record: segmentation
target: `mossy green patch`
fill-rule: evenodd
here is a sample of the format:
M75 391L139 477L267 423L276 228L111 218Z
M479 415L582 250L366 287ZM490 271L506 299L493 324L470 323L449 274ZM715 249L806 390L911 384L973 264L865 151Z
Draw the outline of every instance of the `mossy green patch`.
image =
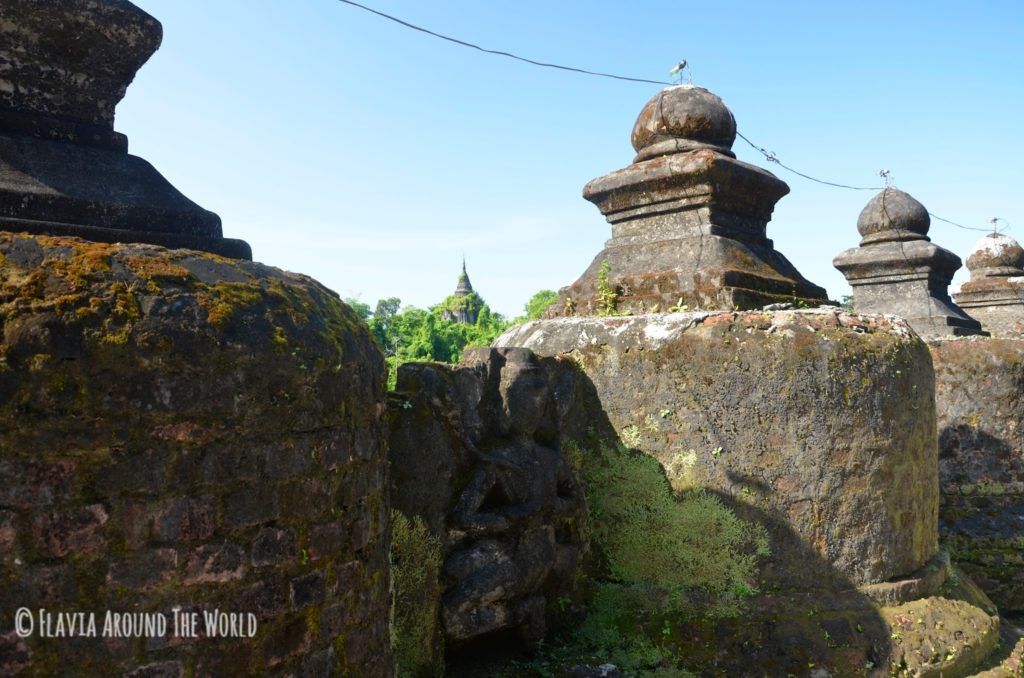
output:
M207 320L214 327L218 329L224 329L236 315L247 309L258 306L263 299L259 285L251 283L222 282L214 285L201 285L197 295L197 299L200 305L207 313Z
M141 278L147 280L164 281L184 283L194 279L193 274L187 269L171 260L153 257L135 257L126 259L127 266Z

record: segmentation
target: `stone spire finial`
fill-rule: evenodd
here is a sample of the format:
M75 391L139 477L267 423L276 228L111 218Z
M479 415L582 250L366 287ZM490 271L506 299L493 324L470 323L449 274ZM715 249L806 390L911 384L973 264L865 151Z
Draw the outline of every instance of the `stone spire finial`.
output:
M879 242L894 241L928 240L927 236L930 226L930 216L925 206L905 192L890 188L881 192L871 199L859 216L857 224L858 231L862 237L861 246Z
M1024 336L1024 248L1014 239L1004 234L991 233L981 238L967 258L967 267L971 274L970 281L962 285L960 291L954 296L958 304L969 311L971 315L981 322L984 328L998 335L1009 335Z
M463 258L462 271L458 278L457 286L454 293L454 296L459 297L466 296L473 292L473 288L466 270L465 258Z
M0 229L38 234L71 235L103 242L144 242L209 251L237 258L252 258L248 244L222 237L220 218L187 199L145 161L127 154L127 138L114 131L114 110L137 71L158 48L163 34L159 22L127 0L3 0L0 10Z
M857 228L862 237L859 247L846 250L834 259L833 265L841 271L853 288L853 305L858 313L889 313L903 316L921 336L982 334L980 324L961 310L949 297L948 286L962 262L955 254L930 242L927 235L930 224L929 212L921 203L905 192L887 187L870 200L858 217Z
M675 85L667 88L647 103L641 111L635 123L631 137L631 142L637 154L634 163L664 155L702 149L714 150L731 157L735 157L731 149L736 137L736 123L731 111L719 97L706 89L690 85Z
M556 312L592 315L602 311L610 290L602 290L602 265L615 294L616 312L664 310L681 303L697 309L755 309L774 302L795 301L816 304L828 301L825 290L807 281L774 247L765 230L776 202L790 190L787 185L769 172L737 160L730 149L737 132L732 113L720 98L702 87L679 85L663 89L642 108L630 138L637 154L632 165L593 180L584 188L583 197L596 204L612 226L612 237L577 282L561 290Z

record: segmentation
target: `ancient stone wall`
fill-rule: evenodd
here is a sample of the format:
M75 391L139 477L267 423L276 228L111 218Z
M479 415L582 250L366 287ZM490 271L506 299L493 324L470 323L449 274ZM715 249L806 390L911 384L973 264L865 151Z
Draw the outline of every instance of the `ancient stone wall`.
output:
M385 676L391 674L389 642L388 502L380 416L383 406L383 361L363 323L336 296L311 279L253 263L147 245L107 245L66 238L34 237L0 233L0 618L11 621L19 607L56 612L106 612L229 612L255 615L257 626L252 637L146 638L39 638L19 638L7 627L0 641L0 673L55 674L65 670L164 676L287 673Z
M939 532L955 558L1004 613L1024 614L1024 339L967 339L952 340L934 340L930 342L935 367L939 444L939 462L942 497Z
M681 503L708 497L743 522L766 530L767 550L759 547L753 571L727 590L740 598L718 600L741 610L733 616L669 614L657 594L619 622L669 652L679 652L673 664L702 675L746 675L752 665L769 675L806 675L809 666L826 675L969 675L990 658L994 666L1000 626L995 607L967 577L958 574L938 545L938 470L933 369L927 345L903 321L892 316L857 315L824 306L818 309L753 312L692 312L619 317L559 318L522 324L498 338L496 346L520 346L577 363L575 393L588 390L591 421L610 424L611 440L598 440L582 451L610 467L613 482L631 477L606 446L656 458ZM592 515L594 552L603 551L612 570L642 572L644 562L663 556L643 534L625 534L620 541L634 548L625 554L596 529L601 521ZM677 565L701 580L700 564L736 550L737 559L749 558L749 546L738 542ZM588 496L602 509L629 512L613 487L593 487L588 474ZM654 522L649 532L690 544L707 544L701 533L662 535ZM721 536L734 519L721 514L702 529ZM622 585L598 570L598 587ZM661 572L649 572L644 581L664 586ZM663 621L648 628L632 619ZM636 520L626 520L622 528L637 530ZM690 529L704 519L689 515ZM1006 637L1007 654L1017 638ZM705 578L708 594L716 583ZM587 455L582 467L594 468Z
M926 345L900 321L878 316L858 316L823 308L816 311L665 314L633 317L556 319L520 325L498 339L496 345L528 347L543 355L572 354L592 381L604 411L625 444L658 458L676 489L704 486L775 517L770 578L780 587L806 589L836 584L880 582L918 570L935 555L938 492L932 368ZM822 566L814 568L809 552Z

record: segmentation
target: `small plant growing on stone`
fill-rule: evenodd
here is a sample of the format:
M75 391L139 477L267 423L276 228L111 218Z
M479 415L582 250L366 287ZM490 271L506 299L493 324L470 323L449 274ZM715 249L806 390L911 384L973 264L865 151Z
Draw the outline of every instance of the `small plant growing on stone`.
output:
M616 315L616 309L619 295L609 280L610 265L606 259L601 262L598 273L598 295L597 299L599 316L611 316Z
M689 309L688 305L684 303L684 298L680 297L677 302L676 305L669 307L668 311L671 313L684 312L688 311Z
M635 449L639 448L642 442L642 437L640 427L631 424L623 429L620 436L623 444L630 449Z

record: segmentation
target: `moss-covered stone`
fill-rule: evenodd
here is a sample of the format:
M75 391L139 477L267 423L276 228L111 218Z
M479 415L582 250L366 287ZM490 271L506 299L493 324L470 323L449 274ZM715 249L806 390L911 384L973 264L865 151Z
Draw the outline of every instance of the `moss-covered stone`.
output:
M156 612L220 610L256 614L259 628L254 637L222 641L209 638L66 642L27 638L24 668L43 675L71 666L84 673L169 664L188 674L300 672L325 664L344 674L389 675L389 523L380 415L383 410L383 361L364 323L331 292L311 279L254 263L147 245L106 245L69 238L31 237L0 232L0 516L9 516L0 540L0 616L10 619L20 606L101 612L107 609Z

